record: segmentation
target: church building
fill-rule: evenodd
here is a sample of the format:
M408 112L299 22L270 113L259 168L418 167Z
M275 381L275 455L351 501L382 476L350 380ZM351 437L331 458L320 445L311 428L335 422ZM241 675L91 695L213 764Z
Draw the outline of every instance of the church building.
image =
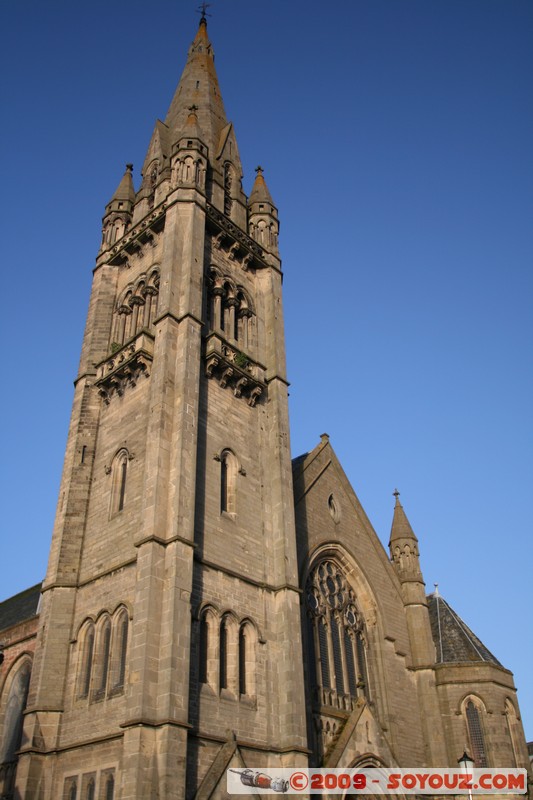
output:
M397 491L388 552L382 546L324 433L308 452L291 461L277 209L260 167L249 198L244 194L236 132L226 116L204 15L165 120L156 122L136 191L130 164L105 209L78 374L48 568L44 582L0 604L0 797L6 800L203 800L226 797L226 769L322 766L455 767L465 748L479 767L529 767L529 761L512 674L487 649L437 591L426 597L417 541Z

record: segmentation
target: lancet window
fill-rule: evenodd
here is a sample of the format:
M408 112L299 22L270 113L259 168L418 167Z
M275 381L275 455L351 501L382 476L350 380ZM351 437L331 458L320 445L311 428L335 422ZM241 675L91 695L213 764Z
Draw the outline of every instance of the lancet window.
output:
M234 454L229 450L224 450L220 457L220 467L221 471L220 480L220 508L222 513L232 514L236 514L236 488L238 467L238 463Z
M126 502L126 493L130 455L127 449L122 448L114 457L111 469L111 479L112 483L111 490L110 516L112 517L123 510Z
M101 700L108 696L113 696L122 692L125 684L127 651L129 627L129 616L126 608L122 607L115 612L112 619L106 612L101 616L96 625L90 620L85 623L79 640L81 657L79 667L77 695L79 699Z
M326 560L319 563L312 571L307 582L306 597L310 644L312 652L312 679L321 693L321 703L339 705L341 699L362 695L369 699L370 695L367 665L367 652L365 628L355 595L339 566L333 560Z
M150 330L157 315L159 287L159 272L156 268L148 275L141 276L135 284L128 286L117 303L115 314L112 347L117 350L128 341L144 330Z
M482 768L488 766L485 740L480 712L478 704L469 699L465 706L465 711L468 734L472 756L474 760L476 768Z
M209 685L215 692L225 692L235 697L242 696L255 697L257 631L252 622L246 619L239 623L232 613L225 613L221 618L213 608L209 607L202 614L199 621L199 670L198 674L200 683Z

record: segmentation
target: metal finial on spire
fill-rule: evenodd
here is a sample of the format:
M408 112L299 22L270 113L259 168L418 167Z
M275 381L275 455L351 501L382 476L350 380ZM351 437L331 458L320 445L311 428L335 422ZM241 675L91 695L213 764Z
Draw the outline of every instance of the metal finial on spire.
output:
M394 495L397 501L399 499L400 493L397 488L396 488L393 493L393 497Z
M127 165L126 163L126 170L129 172L133 172L133 165L132 163L128 163Z
M438 587L438 583L434 583L435 591L434 590L434 595L435 597L439 597L440 595Z
M257 166L259 167L256 167L255 172L259 175L257 176L262 175L264 170L263 169L261 166Z
M197 13L201 13L201 18L200 22L207 22L207 17L212 15L207 13L206 9L212 5L210 3L202 2L198 8Z

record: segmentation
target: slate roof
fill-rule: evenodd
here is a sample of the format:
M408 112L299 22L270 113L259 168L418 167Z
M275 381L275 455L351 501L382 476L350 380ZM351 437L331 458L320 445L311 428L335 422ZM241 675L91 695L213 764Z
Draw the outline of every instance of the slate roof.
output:
M439 593L435 593L427 596L432 634L436 649L438 663L488 662L499 666L503 666L454 611Z
M0 603L0 630L3 630L32 618L37 614L41 588L42 583L40 583Z

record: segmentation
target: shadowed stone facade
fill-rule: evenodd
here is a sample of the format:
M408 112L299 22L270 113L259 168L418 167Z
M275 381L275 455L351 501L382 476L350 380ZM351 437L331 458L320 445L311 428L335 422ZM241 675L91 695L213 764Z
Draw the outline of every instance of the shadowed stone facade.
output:
M78 374L48 570L43 584L0 605L0 637L4 658L0 673L0 797L30 800L128 800L226 797L225 772L229 766L259 768L317 765L455 766L466 745L480 766L526 767L529 761L512 677L438 595L426 597L416 539L397 495L388 555L378 539L324 434L315 449L291 463L277 211L260 168L248 199L241 187L242 168L233 126L227 120L203 17L165 122L157 121L142 171L142 186L135 192L130 164L105 212Z

